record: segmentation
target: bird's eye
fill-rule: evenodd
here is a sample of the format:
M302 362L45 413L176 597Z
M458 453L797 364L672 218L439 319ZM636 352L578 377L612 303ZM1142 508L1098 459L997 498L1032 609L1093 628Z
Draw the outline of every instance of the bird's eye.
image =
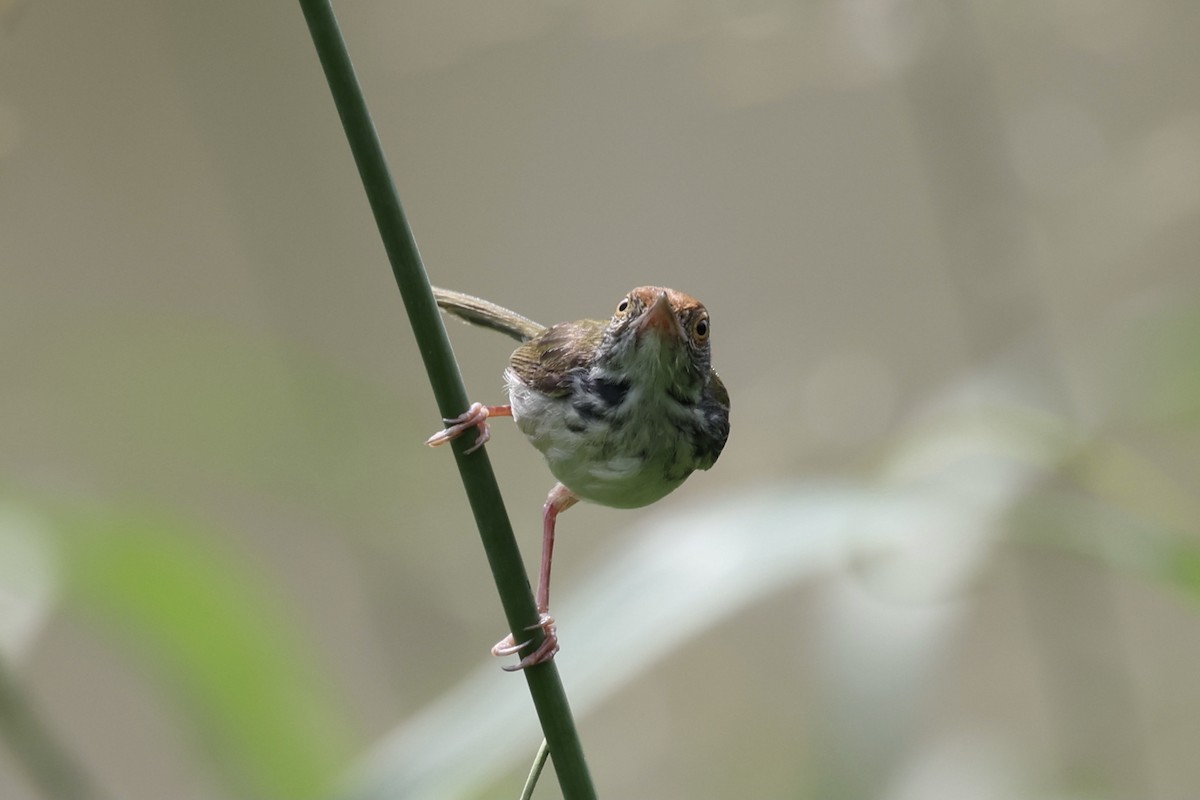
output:
M707 316L701 316L692 326L694 338L698 341L703 341L708 338L710 326Z
M630 300L627 296L619 303L616 309L616 314L625 314L629 310L630 304Z

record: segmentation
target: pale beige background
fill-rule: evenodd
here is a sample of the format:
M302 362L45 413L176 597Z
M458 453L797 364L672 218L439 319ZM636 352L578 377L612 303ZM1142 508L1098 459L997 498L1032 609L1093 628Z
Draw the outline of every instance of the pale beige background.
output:
M1052 413L1079 437L1110 437L1166 473L1192 501L1200 490L1194 406L1160 417L1124 412L1127 395L1159 391L1122 348L1147 319L1194 312L1200 293L1200 49L1200 9L1193 2L852 0L793 3L351 1L336 6L426 266L435 282L488 297L544 322L607 314L630 286L661 282L700 297L714 316L714 359L733 396L733 434L721 461L654 509L668 514L772 484L878 479L881 462L960 384L984 372ZM299 8L290 2L24 1L0 7L0 490L35 518L43 501L164 508L196 520L236 552L295 620L363 750L481 664L504 625L449 455L419 446L438 422L407 323ZM832 576L775 593L672 653L580 722L603 797L1187 798L1199 782L1200 702L1194 683L1200 628L1194 597L1092 562L999 546L956 601L967 621L939 654L913 712L882 746L869 713L848 733L815 657L844 587ZM100 629L51 608L13 655L14 667L67 745L117 798L226 798L232 793L156 674ZM489 445L525 553L536 558L538 515L550 479L535 453L501 420ZM561 521L555 591L569 592L644 513L580 507ZM455 326L450 329L472 395L498 402L507 340ZM35 795L7 752L0 760L0 795L25 800ZM514 797L525 758L491 795ZM1135 510L1158 502L1118 486ZM872 682L888 683L887 664L873 664Z

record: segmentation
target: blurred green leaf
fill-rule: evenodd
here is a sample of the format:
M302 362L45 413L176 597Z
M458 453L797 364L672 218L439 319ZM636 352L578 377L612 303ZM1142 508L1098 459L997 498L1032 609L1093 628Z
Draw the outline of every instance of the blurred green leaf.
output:
M1200 601L1200 543L1180 541L1176 541L1171 548L1166 559L1167 568L1162 575L1172 584L1191 596L1195 600Z
M1126 357L1121 360L1118 387L1126 396L1135 413L1160 423L1193 426L1200 425L1200 343L1200 306L1189 305L1161 313L1145 321L1133 331L1127 345Z
M1124 573L1182 593L1194 601L1200 600L1200 542L1194 530L1174 527L1164 523L1162 514L1146 514L1144 509L1122 502L1124 498L1101 495L1083 495L1060 487L1056 490L1044 489L1038 494L1025 499L1014 512L1010 524L1019 543L1039 547L1052 547L1095 560L1118 573Z
M195 722L197 731L221 763L232 788L247 797L300 799L325 796L351 748L346 721L340 718L328 687L319 679L313 656L287 614L240 557L177 519L146 514L74 513L62 521L62 549L66 563L65 598L70 611L98 619L133 645L132 651L152 664Z

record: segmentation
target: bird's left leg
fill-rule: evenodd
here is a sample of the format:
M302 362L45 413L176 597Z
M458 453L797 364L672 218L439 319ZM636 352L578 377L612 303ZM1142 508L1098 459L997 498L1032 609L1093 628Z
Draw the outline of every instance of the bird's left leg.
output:
M538 623L529 629L540 628L543 632L543 640L533 652L527 655L516 665L503 667L507 671L517 671L552 659L559 649L554 618L549 613L549 586L557 516L577 502L579 498L559 482L550 492L543 510L543 542L538 584L535 597L539 619ZM511 634L491 648L493 655L500 656L514 655L533 640L516 643L515 636Z
M443 420L448 427L436 433L427 439L426 444L430 446L438 446L448 443L472 428L477 428L479 432L476 442L464 453L469 454L483 446L490 438L490 430L487 421L490 416L512 416L512 407L507 405L487 406L477 402L471 405L465 413L455 418L448 418Z

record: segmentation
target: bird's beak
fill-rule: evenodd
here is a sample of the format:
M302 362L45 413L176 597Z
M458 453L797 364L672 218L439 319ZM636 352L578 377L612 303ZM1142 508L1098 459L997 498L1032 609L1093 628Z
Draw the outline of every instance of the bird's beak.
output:
M663 290L658 296L653 304L644 313L639 323L639 338L651 330L658 331L659 334L671 339L680 339L682 334L680 327L669 301L667 293Z

